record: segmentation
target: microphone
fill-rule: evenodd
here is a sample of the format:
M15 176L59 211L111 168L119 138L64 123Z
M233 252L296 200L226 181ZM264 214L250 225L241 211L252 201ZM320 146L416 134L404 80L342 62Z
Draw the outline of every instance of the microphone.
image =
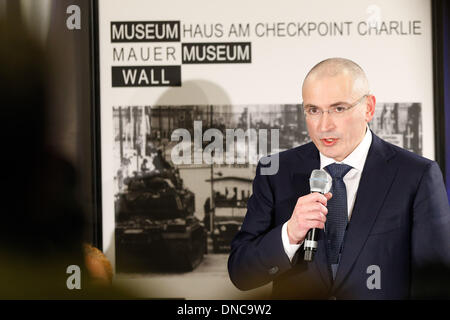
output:
M331 183L327 174L324 170L318 170L316 169L312 171L309 181L310 181L310 187L311 193L316 192L320 192L318 193L324 194L330 189ZM314 256L317 249L318 243L317 239L318 237L319 229L313 228L308 231L308 232L304 241L304 261L313 261Z

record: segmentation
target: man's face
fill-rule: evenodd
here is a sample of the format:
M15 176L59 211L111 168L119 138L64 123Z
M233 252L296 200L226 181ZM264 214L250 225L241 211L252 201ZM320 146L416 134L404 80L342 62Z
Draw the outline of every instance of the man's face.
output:
M340 114L330 114L325 112L321 115L314 117L307 115L306 120L309 135L313 142L322 154L337 161L341 161L349 155L363 139L366 128L366 124L373 118L375 103L375 97L369 96L364 98L354 107ZM324 111L339 103L343 103L350 106L368 92L356 92L353 89L353 82L350 76L345 74L335 76L329 77L324 77L317 79L313 77L306 80L303 87L303 103L305 107L309 107L314 106Z

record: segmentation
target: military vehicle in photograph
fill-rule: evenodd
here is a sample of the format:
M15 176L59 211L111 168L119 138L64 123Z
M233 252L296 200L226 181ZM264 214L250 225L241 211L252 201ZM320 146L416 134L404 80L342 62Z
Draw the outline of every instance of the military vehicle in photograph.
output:
M206 251L206 232L204 227L194 215L195 205L195 196L191 191L183 187L183 183L176 170L167 170L163 173L155 172L142 174L125 179L126 189L118 194L116 201L116 263L118 272L174 271L190 271L200 264Z
M214 229L212 234L213 250L214 253L223 253L230 252L230 248L231 242L236 234L240 229L242 224L245 213L241 213L244 212L238 208L234 207L216 207L215 216Z
M243 177L228 176L214 179L214 188L215 192L214 197L214 209L211 236L214 253L226 253L230 252L231 242L236 234L240 229L246 213L247 202L250 195L251 179Z

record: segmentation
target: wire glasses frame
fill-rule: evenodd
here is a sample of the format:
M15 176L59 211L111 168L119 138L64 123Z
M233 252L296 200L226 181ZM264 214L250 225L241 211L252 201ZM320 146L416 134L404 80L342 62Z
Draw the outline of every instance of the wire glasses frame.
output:
M304 111L305 116L306 116L318 119L319 118L326 112L327 112L330 116L343 114L347 111L353 108L359 104L365 97L369 96L369 93L364 95L363 96L353 103L349 105L345 104L337 105L330 107L329 110L322 110L319 108L314 106L306 108Z

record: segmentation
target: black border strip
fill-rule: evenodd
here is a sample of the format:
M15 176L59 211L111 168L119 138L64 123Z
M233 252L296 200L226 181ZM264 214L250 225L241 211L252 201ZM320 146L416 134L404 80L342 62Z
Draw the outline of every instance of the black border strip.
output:
M93 244L102 251L103 249L103 237L102 200L101 157L101 117L100 100L99 51L99 33L98 0L91 0L90 3L90 53L91 87L91 116L92 136L91 140L92 162L92 179L93 201Z
M440 167L444 177L446 176L445 157L445 121L444 98L444 80L443 33L442 12L443 8L443 4L441 0L432 0L432 33L433 67L433 94L434 104L433 108L434 114L434 126L435 148L435 159Z

